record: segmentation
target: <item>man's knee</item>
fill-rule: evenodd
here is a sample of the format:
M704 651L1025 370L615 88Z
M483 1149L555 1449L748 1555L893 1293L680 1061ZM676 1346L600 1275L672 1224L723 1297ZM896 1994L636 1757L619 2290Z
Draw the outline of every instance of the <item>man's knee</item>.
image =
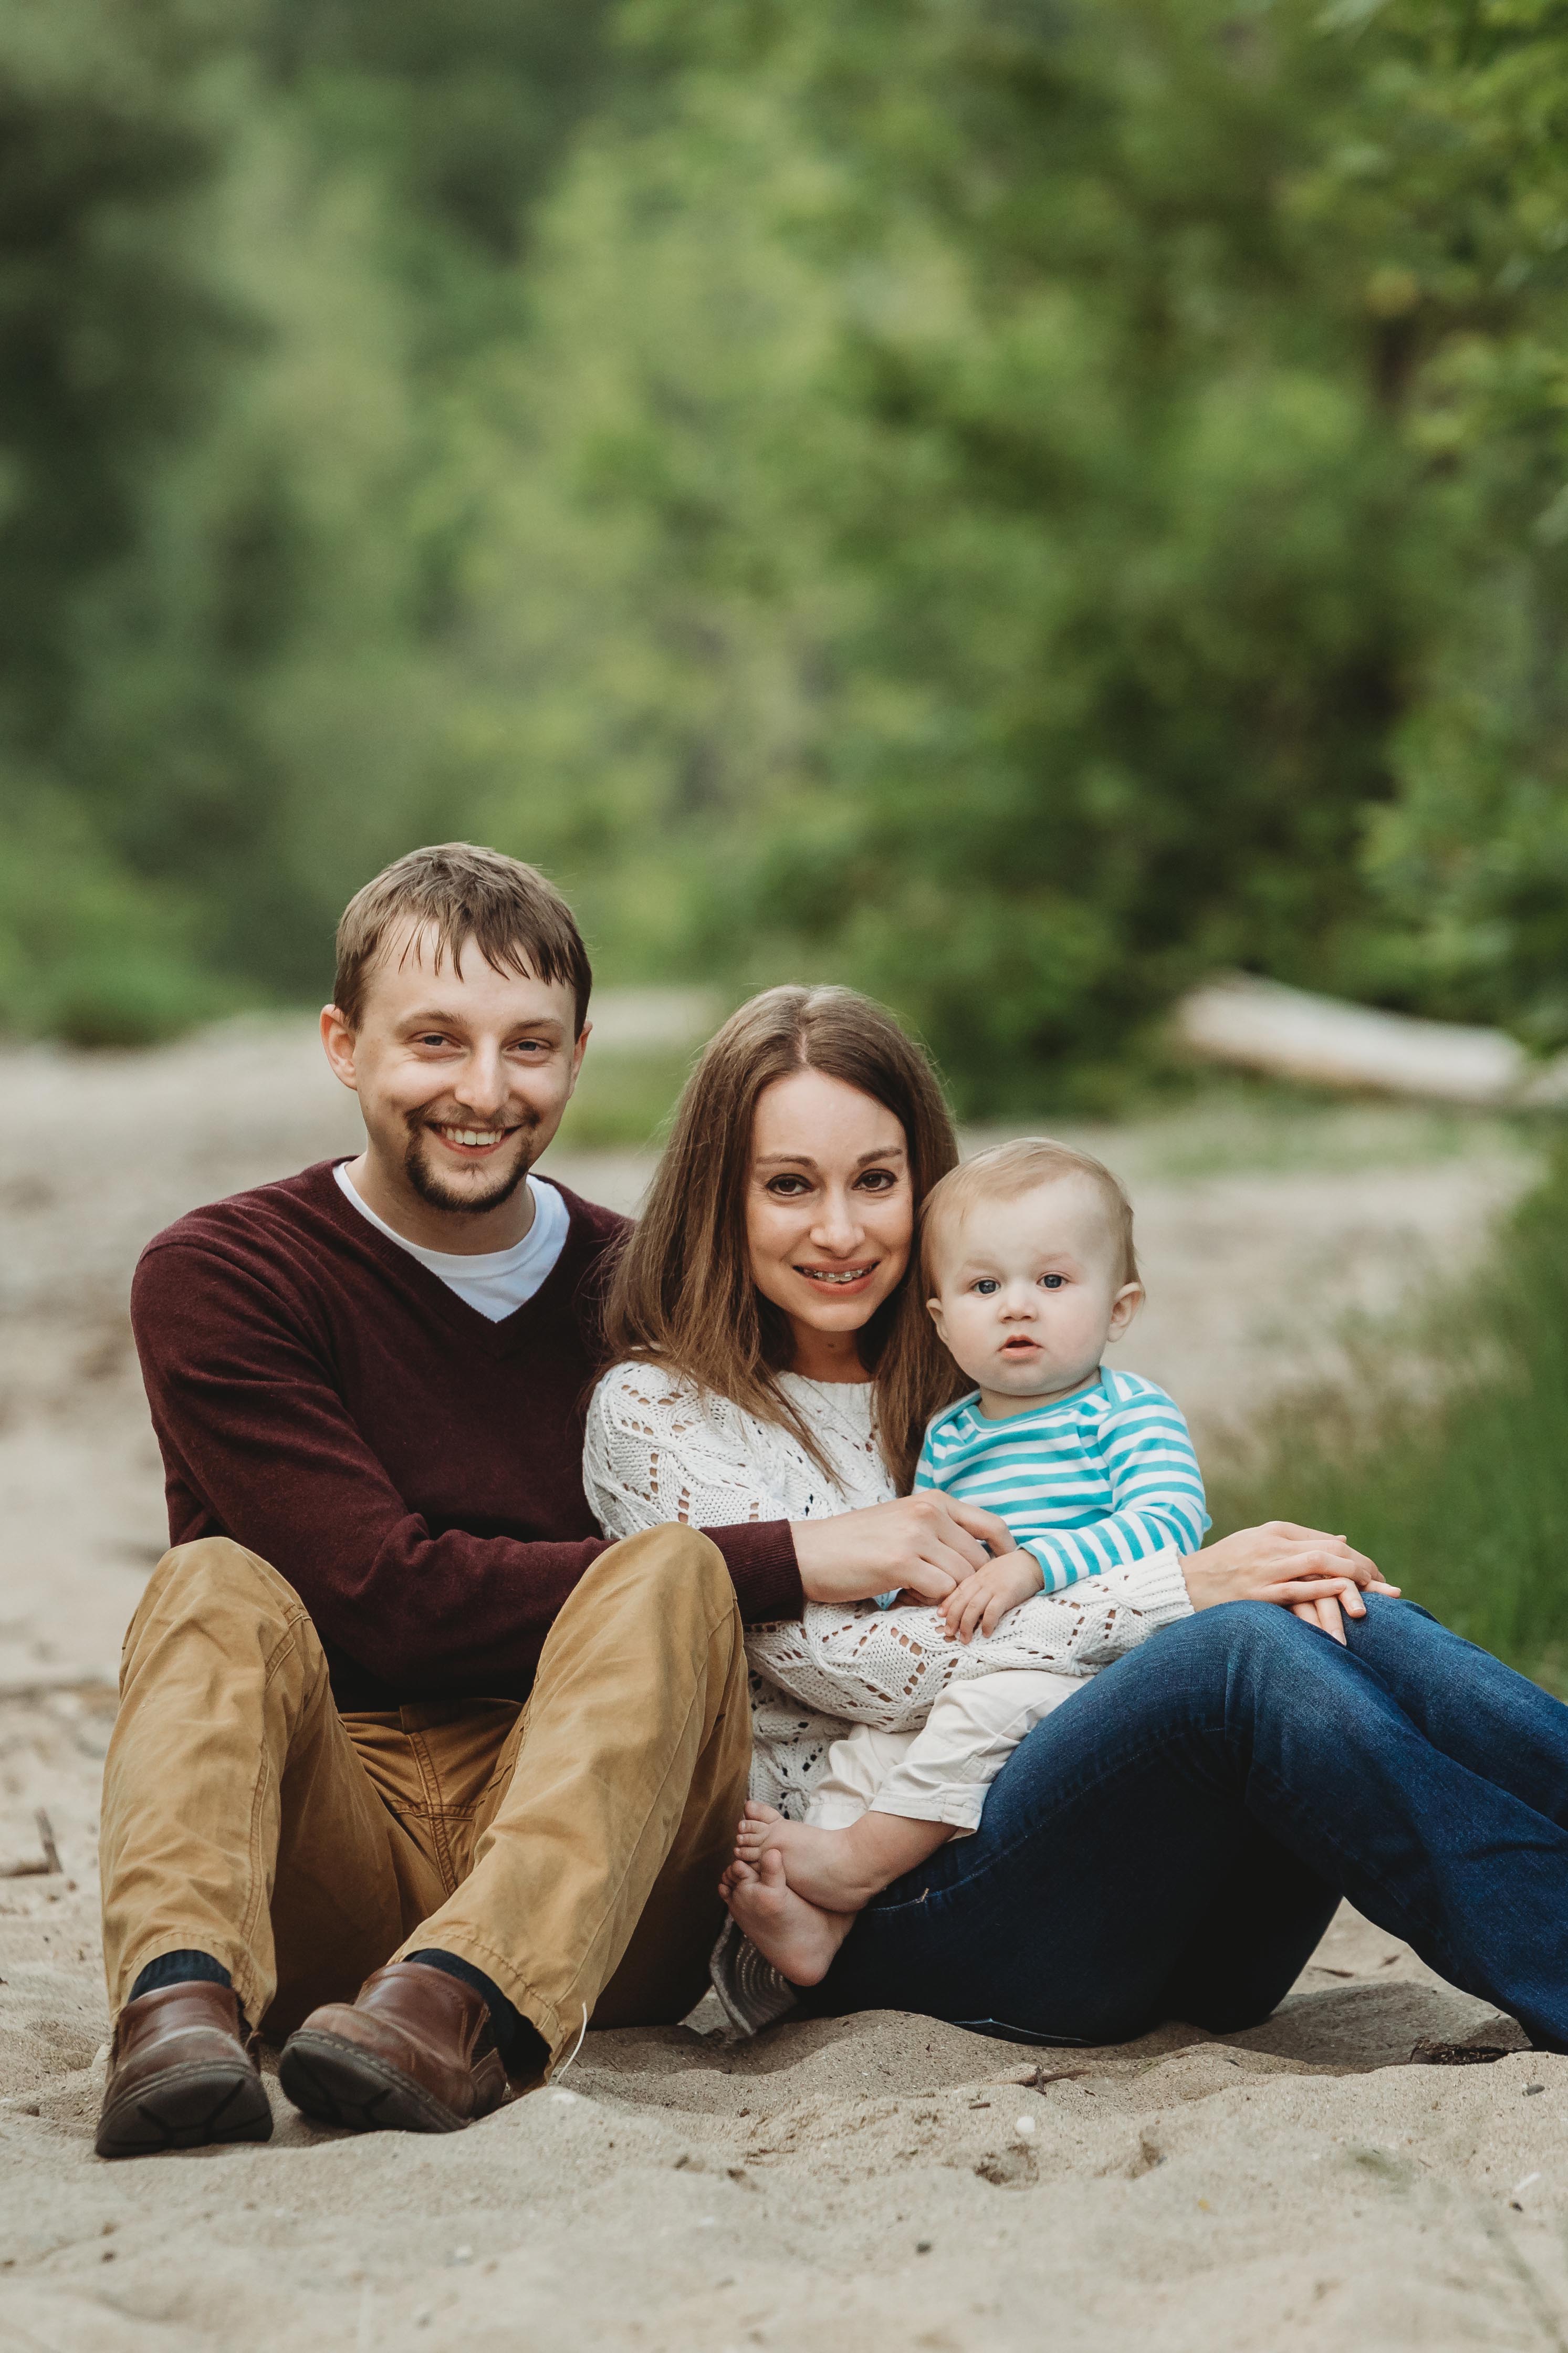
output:
M226 1536L209 1536L175 1546L164 1554L153 1573L146 1589L148 1594L274 1591L298 1600L291 1588L265 1560Z
M724 1558L712 1540L698 1530L679 1524L668 1524L616 1543L595 1563L591 1574L607 1583L626 1586L660 1606L679 1606L694 1600L709 1605L733 1604L733 1588Z
M125 1649L129 1651L141 1631L154 1623L193 1619L211 1625L234 1608L282 1623L303 1611L298 1594L268 1563L227 1537L216 1536L194 1540L168 1550L153 1570L128 1631Z

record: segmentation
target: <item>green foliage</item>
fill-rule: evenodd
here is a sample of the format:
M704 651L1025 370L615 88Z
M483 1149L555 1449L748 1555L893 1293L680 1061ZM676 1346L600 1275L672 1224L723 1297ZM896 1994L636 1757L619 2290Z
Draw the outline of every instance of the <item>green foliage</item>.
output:
M61 714L74 684L68 645L70 601L82 575L134 543L139 468L200 415L204 387L236 324L232 310L194 255L185 200L216 171L214 125L197 103L192 84L212 37L194 9L144 10L112 0L77 0L64 9L46 0L17 0L0 28L0 707L12 729L38 734Z
M0 107L11 135L0 183L0 533L11 619L0 657L0 755L15 873L33 872L48 839L66 866L48 904L102 903L102 964L125 961L119 1035L154 1034L237 994L319 996L330 976L331 928L346 894L411 839L463 831L475 696L453 580L472 518L457 504L447 419L458 357L519 328L515 260L524 215L592 87L599 12L469 10L438 34L445 92L428 90L431 22L426 12L295 12L281 0L203 17L192 0L62 0L11 12L0 30ZM98 1030L63 1010L80 996L63 928L21 922L9 894L0 922L0 1023ZM442 121L454 171L479 153L458 118L482 85L492 160L484 220L420 145ZM135 910L180 913L154 982Z
M1392 1333L1366 1346L1350 1381L1328 1393L1292 1399L1274 1415L1245 1472L1210 1483L1216 1535L1271 1516L1345 1532L1410 1597L1462 1634L1522 1668L1561 1683L1568 1668L1568 1588L1562 1573L1568 1545L1568 1160L1561 1160L1547 1182L1513 1218L1489 1264L1431 1301L1415 1337L1425 1377L1412 1386L1409 1331Z
M807 443L798 500L828 521L834 571L858 586L826 664L835 681L801 780L746 860L753 971L792 957L862 979L921 1023L968 1106L1023 1109L1065 1072L1091 1093L1144 1021L1203 968L1236 962L1315 985L1549 1028L1562 965L1561 794L1552 776L1521 775L1521 733L1551 762L1560 731L1507 704L1494 655L1466 744L1454 708L1489 635L1520 667L1518 610L1554 615L1553 580L1517 556L1519 481L1560 437L1556 394L1506 415L1477 371L1520 383L1519 335L1559 327L1552 289L1509 278L1510 186L1494 111L1451 38L1454 12L1420 5L1354 27L1311 8L1115 0L1106 7L810 8L751 17L751 46L701 8L664 14L666 37L721 40L726 72L771 77L837 171L810 232L839 277L837 353L813 399L837 427ZM1547 680L1562 671L1555 639L1531 650ZM711 942L735 903L727 875ZM1449 851L1447 904L1431 876Z
M1563 747L1568 581L1568 18L1540 0L619 0L562 12L531 0L21 0L0 25L0 749L17 825L136 906L179 909L176 999L318 994L342 898L412 839L475 833L543 860L574 892L610 977L707 973L736 989L794 972L859 980L924 1030L971 1112L1111 1101L1175 990L1217 964L1514 1029L1542 1047L1568 1038L1568 781ZM0 1020L53 1023L53 932L0 933Z
M219 171L216 124L198 85L215 49L215 21L195 5L147 10L117 0L20 1L0 25L0 1022L95 1043L124 1043L179 1028L222 997L197 954L188 912L164 885L143 883L123 868L50 754L72 723L83 685L76 607L83 583L138 550L141 480L179 435L198 428L214 380L244 341L237 311L198 253L192 205Z
M513 260L524 248L530 213L585 107L608 87L605 0L584 0L569 10L529 0L273 0L258 24L258 52L270 80L303 94L324 144L356 151L384 169L392 184L403 230L416 237L420 226L498 260ZM426 258L438 269L455 257L426 244Z
M36 780L6 776L6 817L0 823L0 1019L19 1029L47 1032L75 1045L121 1048L165 1036L228 1008L229 996L200 965L191 912L172 891L138 881L114 861L92 835L78 805Z

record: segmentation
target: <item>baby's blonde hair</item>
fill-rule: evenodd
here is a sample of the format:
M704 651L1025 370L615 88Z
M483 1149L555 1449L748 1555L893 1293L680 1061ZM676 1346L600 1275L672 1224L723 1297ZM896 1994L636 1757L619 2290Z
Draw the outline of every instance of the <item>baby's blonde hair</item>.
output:
M1119 1285L1141 1282L1134 1245L1132 1206L1119 1178L1102 1163L1091 1155L1048 1137L1019 1138L978 1154L942 1177L926 1197L921 1217L921 1271L927 1292L936 1290L935 1261L943 1230L977 1201L1012 1199L1044 1184L1073 1174L1087 1177L1100 1196L1120 1256Z

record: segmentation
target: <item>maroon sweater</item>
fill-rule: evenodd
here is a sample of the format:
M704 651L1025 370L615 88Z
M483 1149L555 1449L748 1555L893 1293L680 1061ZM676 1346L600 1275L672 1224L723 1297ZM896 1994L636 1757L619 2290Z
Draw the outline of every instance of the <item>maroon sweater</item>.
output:
M562 1256L536 1296L499 1324L489 1322L355 1212L326 1164L190 1213L148 1244L132 1283L132 1320L164 1468L172 1543L225 1534L268 1559L300 1593L325 1645L340 1706L389 1707L417 1697L526 1694L551 1622L593 1559L603 1551L580 1472L587 1398L602 1363L597 1313L606 1255L626 1221L561 1187L572 1217ZM798 1615L804 1597L786 1523L715 1529L747 1623Z

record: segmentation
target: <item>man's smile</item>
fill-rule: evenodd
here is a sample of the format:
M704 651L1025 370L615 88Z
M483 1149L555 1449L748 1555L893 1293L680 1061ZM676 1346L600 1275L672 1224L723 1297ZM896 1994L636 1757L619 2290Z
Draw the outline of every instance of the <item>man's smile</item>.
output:
M485 1214L510 1199L523 1181L534 1153L540 1122L534 1118L515 1116L500 1124L440 1113L425 1106L405 1113L408 1138L403 1168L412 1189L434 1208L468 1216ZM471 1185L457 1181L461 1167L483 1173L483 1180Z
M493 1152L518 1132L515 1128L488 1129L458 1126L429 1122L430 1130L449 1148L466 1156L484 1156Z

